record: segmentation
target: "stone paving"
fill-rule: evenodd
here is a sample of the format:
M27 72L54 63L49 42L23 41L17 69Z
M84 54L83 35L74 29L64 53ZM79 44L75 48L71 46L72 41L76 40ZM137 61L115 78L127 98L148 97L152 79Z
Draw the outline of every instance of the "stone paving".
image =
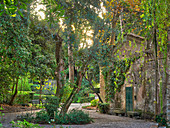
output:
M89 114L92 119L93 117L94 123L89 124L85 125L61 125L65 128L155 128L156 123L143 120L128 118L130 117L122 117L111 115L103 114L99 114L101 113L96 112L96 110L82 110ZM20 113L5 113L5 117L6 119L7 120L3 121L4 128L11 128L11 126L9 122L15 119L17 115L23 114L22 113L22 112ZM74 108L81 109L82 105L83 106L88 104L72 104L70 108L70 109ZM46 128L54 128L54 126L46 125L40 125L43 126ZM55 128L59 128L62 126L60 125L55 125ZM24 113L26 113L25 111Z

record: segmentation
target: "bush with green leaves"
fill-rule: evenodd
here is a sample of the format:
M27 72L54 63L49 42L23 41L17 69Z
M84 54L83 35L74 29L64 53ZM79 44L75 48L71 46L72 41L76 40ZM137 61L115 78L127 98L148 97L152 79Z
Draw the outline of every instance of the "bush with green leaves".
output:
M14 104L20 104L29 103L32 99L30 98L32 98L30 94L31 93L33 92L31 91L18 91L18 93L14 101ZM12 95L12 91L8 91L7 95L8 93L8 95L5 100L7 100L9 103L11 96L12 98L13 93Z
M66 113L63 117L56 113L55 118L55 123L58 124L70 124L69 117L68 113L67 115Z
M162 114L156 115L155 121L158 123L159 123L160 126L167 126L167 121L165 117L166 117L165 114L161 113Z
M44 124L45 123L49 123L50 119L50 117L48 113L44 110L40 110L42 111L36 113L35 122L38 123Z
M108 103L99 103L98 106L100 113L108 113L110 106L110 104Z
M12 121L11 123L13 128L14 127L15 128L15 127L18 128L42 128L42 126L40 126L37 124L30 123L25 120L23 121L18 121L16 122Z
M65 114L62 118L60 115L56 114L55 117L55 123L58 124L87 124L93 122L93 121L89 116L89 114L85 113L81 110L78 110L74 109L72 110L67 114Z
M63 89L63 94L61 102L63 103L66 102L66 101L71 93L72 89L70 86L70 84L71 83L67 82Z
M30 121L34 120L33 113L27 113L25 114L23 116L23 114L19 116L17 116L17 120L18 119L21 121L25 121L23 120Z
M86 124L92 122L92 120L89 116L89 114L85 113L81 110L77 110L73 109L74 110L71 110L68 114L70 122L70 124Z
M80 99L80 103L88 103L95 99L95 97L81 97Z
M90 102L92 107L96 107L98 105L98 101L100 100L97 99L95 99Z
M4 113L0 112L0 118L1 116L0 121L0 127L3 127L2 123L1 123L3 120ZM3 110L2 106L0 109L1 110Z
M50 118L54 118L54 112L58 113L56 112L58 112L59 104L59 98L55 96L53 97L47 97L46 100L47 101L49 102L44 105L47 112L50 117Z
M29 103L31 101L30 94L21 94L17 95L17 96L14 103L18 104Z
M18 91L32 91L31 88L32 83L30 83L30 78L29 80L30 75L28 72L26 76L21 76L19 80L18 81Z

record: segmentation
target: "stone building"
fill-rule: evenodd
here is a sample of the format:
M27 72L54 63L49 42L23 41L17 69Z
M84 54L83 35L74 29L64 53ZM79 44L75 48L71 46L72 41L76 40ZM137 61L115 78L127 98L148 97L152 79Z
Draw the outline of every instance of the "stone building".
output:
M121 86L121 90L120 92L116 92L114 102L111 106L112 111L113 110L118 109L125 111L123 112L139 110L146 112L153 113L154 115L155 109L155 91L155 69L154 48L152 42L146 42L145 38L131 33L132 34L127 34L125 37L127 41L124 43L120 49L120 59L130 58L136 56L140 56L140 58L135 60L131 65L129 69L126 73L126 78L123 85ZM164 84L165 78L163 67L163 55L160 54L158 57L159 70L158 73L158 91L156 92L162 92L162 90L160 90ZM101 88L100 90L102 99L105 99L105 93L103 76L101 74L100 77L100 84ZM167 100L167 105L169 105L167 108L167 112L168 116L167 116L169 119L170 110L169 85L167 85L167 93L168 95L166 96ZM162 102L160 98L158 98L158 103L159 107ZM169 53L168 56L168 65L170 64L169 60ZM146 47L148 44L148 48ZM168 70L169 72L169 68L168 66ZM170 84L170 82L167 83Z

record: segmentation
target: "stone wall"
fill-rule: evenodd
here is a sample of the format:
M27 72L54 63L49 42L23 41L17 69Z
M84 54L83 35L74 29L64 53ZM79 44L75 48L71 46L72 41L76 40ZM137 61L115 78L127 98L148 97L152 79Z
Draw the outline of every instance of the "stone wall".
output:
M115 96L115 103L117 103L121 102L121 106L120 104L121 109L126 110L126 87L128 86L132 86L133 88L133 108L134 110L138 109L146 111L153 112L154 114L155 108L155 67L154 54L153 50L154 48L152 44L150 48L148 51L144 50L144 46L146 45L139 42L144 39L140 37L136 37L134 38L138 38L137 41L136 43L133 43L133 36L136 36L134 35L130 35L131 40L130 45L128 41L121 47L120 52L119 50L120 56L119 54L120 59L123 59L136 56L137 55L142 55L140 59L136 60L132 63L130 68L128 72L126 74L126 79L124 83L125 84L121 86L121 92L116 94ZM163 55L160 54L158 57L159 68L158 75L159 75L158 80L158 92L160 89L161 85L164 81L163 58L164 60ZM168 79L167 92L167 117L170 121L170 78ZM105 95L105 91L104 85L105 87L103 75L100 75L100 84L101 88L100 88L102 99L104 99ZM170 77L170 50L168 52L168 69L167 74L168 72L168 77ZM169 43L168 48L169 49L170 48L170 44ZM158 104L160 104L160 102L158 99ZM119 101L117 102L116 101L117 99ZM138 40L140 38L142 40Z
M125 88L131 86L133 87L133 108L134 110L138 109L143 110L144 108L148 108L147 109L146 111L150 111L154 110L154 87L153 85L154 83L151 77L153 76L154 72L154 70L153 69L148 67L146 72L146 85L144 89L144 75L145 75L143 70L144 70L143 64L144 62L142 58L133 63L130 68L127 74L126 75L126 79L124 84L121 89L121 98L122 104L121 102L122 109L126 110L125 109L126 103L126 95ZM148 62L148 66L152 66L151 63ZM148 96L144 97L142 97L146 94Z

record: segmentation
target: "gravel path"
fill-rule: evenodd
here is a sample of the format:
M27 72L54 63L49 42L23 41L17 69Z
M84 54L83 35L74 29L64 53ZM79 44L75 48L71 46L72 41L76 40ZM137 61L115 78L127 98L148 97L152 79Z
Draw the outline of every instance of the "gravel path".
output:
M85 125L61 125L65 128L152 128L157 123L147 121L134 119L127 117L121 117L112 115L102 114L99 113L94 110L82 110L89 114L92 119L93 117L94 123ZM10 128L11 126L9 122L15 119L17 115L23 114L21 113L23 112L17 113L5 113L5 118L7 119L3 121L4 128ZM82 109L80 108L84 105L80 104L72 104L72 107L71 105L70 109L75 108ZM46 125L40 125L43 126L46 128L54 128L54 126ZM62 126L60 125L56 125L55 128L59 128Z
M92 117L94 121L94 123L85 125L62 125L65 128L151 128L156 125L156 123L152 122L150 122L142 120L138 120L127 117L121 117L112 115L102 114L99 113L94 110L83 110L91 115L89 116ZM61 125L57 125L56 124L55 128L60 128ZM51 126L43 125L41 125L46 127L44 128L51 128L49 127ZM51 127L52 128L52 125Z

